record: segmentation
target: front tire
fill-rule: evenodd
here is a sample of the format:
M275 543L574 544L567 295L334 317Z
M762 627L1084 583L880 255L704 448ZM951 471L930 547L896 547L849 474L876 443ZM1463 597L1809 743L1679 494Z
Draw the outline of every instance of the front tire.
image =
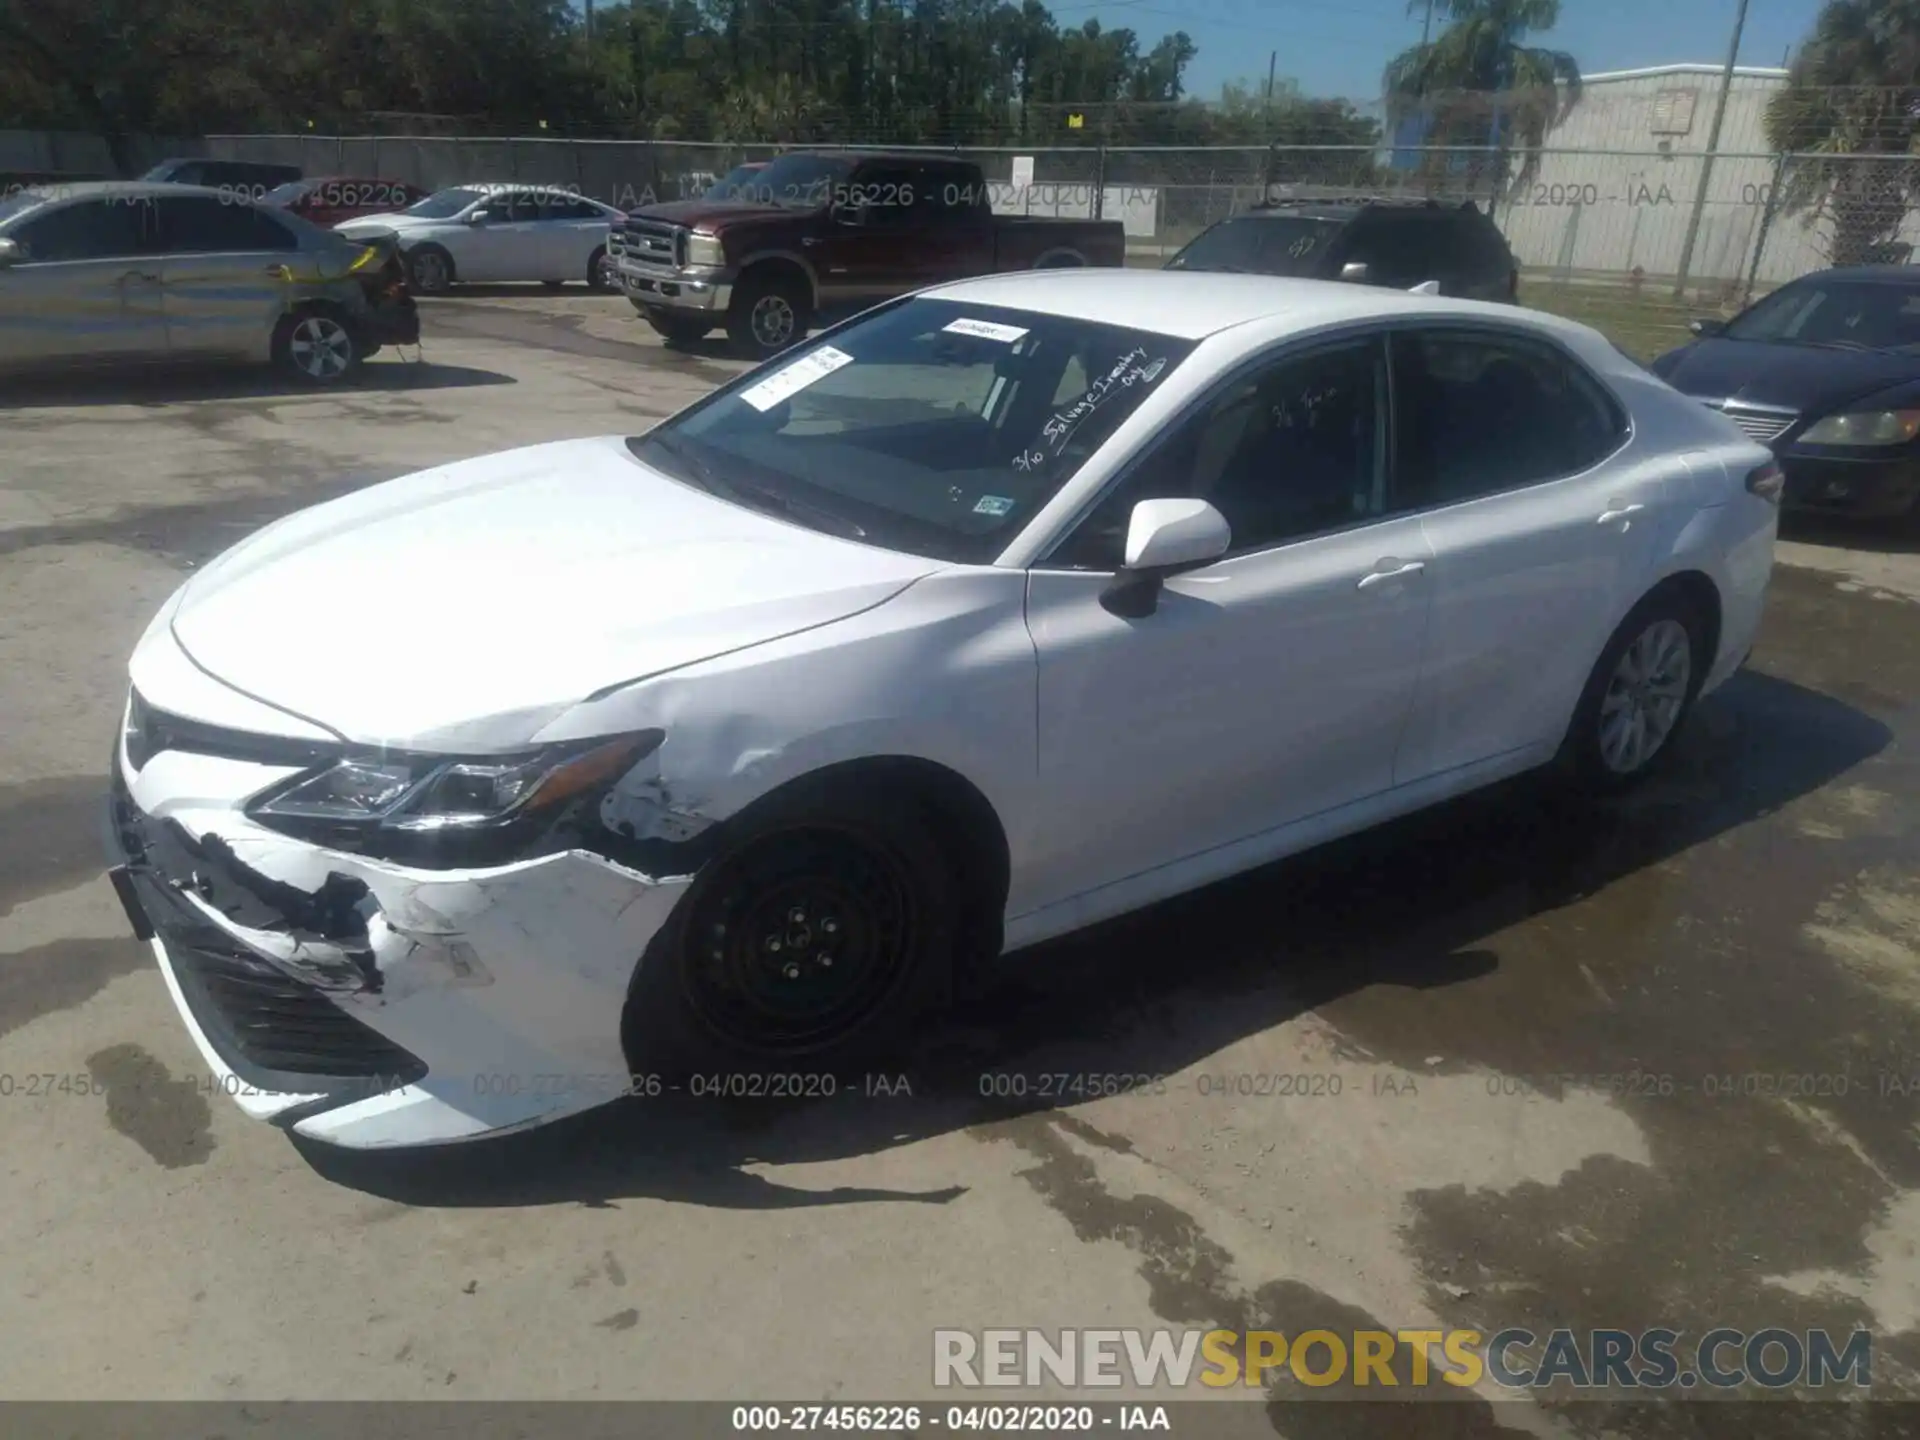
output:
M837 1076L890 1057L895 1047L949 990L959 927L959 896L925 813L909 800L874 790L778 797L730 822L739 832L704 868L638 964L625 1017L625 1042L632 1070L676 1082L699 1072Z
M444 294L450 289L454 279L454 268L452 258L448 252L436 245L424 245L411 252L407 258L410 286L416 293L429 295Z
M585 280L589 290L594 293L610 293L620 288L617 275L607 255L606 247L602 246L596 248L589 258Z
M1693 709L1712 660L1707 621L1684 593L1669 588L1651 593L1629 614L1609 640L1587 682L1564 744L1561 760L1580 787L1595 793L1615 793L1631 787L1664 764Z
M811 323L811 301L800 281L777 274L761 276L750 275L735 289L727 319L728 334L736 347L750 357L761 361L778 354L804 338Z
M287 315L278 322L272 340L273 362L282 372L303 385L323 387L344 383L358 370L365 353L355 333L342 314L327 308L316 307Z

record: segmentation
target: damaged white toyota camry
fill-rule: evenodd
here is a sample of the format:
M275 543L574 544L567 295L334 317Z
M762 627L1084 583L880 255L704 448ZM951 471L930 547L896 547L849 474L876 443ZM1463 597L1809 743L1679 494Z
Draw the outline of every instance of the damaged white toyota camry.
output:
M1780 477L1766 451L1578 326L1515 309L1329 283L1151 272L1049 272L960 282L878 308L724 388L647 434L536 446L418 473L280 520L216 559L172 596L138 645L113 776L114 883L206 1062L248 1112L347 1147L408 1145L492 1134L671 1085L815 1094L901 1037L965 967L1556 759L1593 784L1625 784L1659 761L1694 702L1738 668L1752 644L1771 568Z

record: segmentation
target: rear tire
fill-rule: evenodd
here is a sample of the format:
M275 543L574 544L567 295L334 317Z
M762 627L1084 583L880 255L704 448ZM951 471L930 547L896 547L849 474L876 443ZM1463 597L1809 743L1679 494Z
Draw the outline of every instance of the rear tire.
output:
M631 1069L677 1084L691 1074L838 1076L891 1057L918 1021L949 994L960 920L958 893L926 814L911 800L876 789L808 790L777 796L728 823L739 828L723 851L706 864L639 962L622 1026Z
M359 368L365 353L354 329L344 314L329 306L311 306L283 317L277 324L272 339L271 357L279 371L300 383L314 388L344 384Z
M804 338L812 322L810 299L800 281L777 273L747 276L735 290L726 321L730 339L741 352L758 361L773 357Z
M1617 793L1632 787L1667 762L1693 708L1714 656L1708 652L1709 626L1695 604L1678 589L1658 589L1643 599L1614 632L1588 679L1561 750L1560 763L1578 787L1591 793Z

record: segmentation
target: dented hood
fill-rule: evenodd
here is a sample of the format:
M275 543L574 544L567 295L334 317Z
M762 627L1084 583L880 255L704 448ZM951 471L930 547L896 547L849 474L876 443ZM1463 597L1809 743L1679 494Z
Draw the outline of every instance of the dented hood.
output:
M235 688L360 742L424 748L511 749L565 709L598 691L843 618L891 598L940 563L845 541L746 510L665 477L638 462L619 436L530 447L450 465L383 483L282 519L220 556L185 587L172 623L174 638L201 668Z

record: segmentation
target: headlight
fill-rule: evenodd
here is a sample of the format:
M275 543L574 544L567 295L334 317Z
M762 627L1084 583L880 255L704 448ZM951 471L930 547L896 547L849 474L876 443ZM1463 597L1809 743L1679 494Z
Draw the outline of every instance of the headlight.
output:
M555 746L511 756L473 759L382 753L353 754L270 790L248 807L248 813L268 825L293 832L359 830L407 835L475 833L510 826L613 781L663 742L664 731L650 730L627 736Z
M1920 408L1874 412L1862 412L1829 416L1809 428L1800 438L1802 443L1841 446L1888 446L1906 443L1920 433Z
M692 232L688 237L687 248L687 262L689 266L710 267L724 266L725 260L721 238Z

